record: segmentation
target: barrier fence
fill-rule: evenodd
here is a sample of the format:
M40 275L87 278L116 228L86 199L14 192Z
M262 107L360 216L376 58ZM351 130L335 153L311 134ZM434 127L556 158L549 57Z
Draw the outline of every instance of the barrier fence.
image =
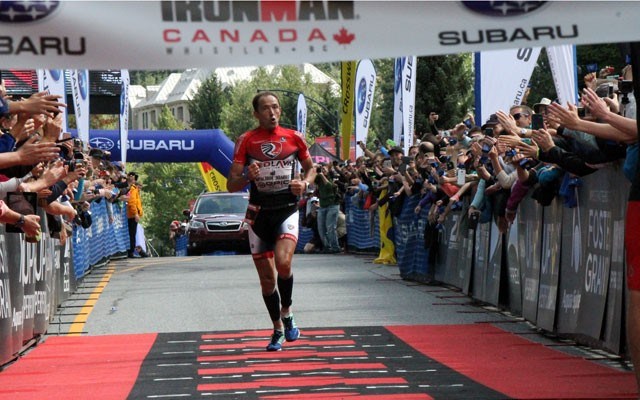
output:
M113 223L109 223L106 201L91 204L92 224L88 229L74 227L72 236L65 242L50 237L45 212L39 209L43 233L40 242L27 244L22 233L6 233L4 224L0 224L0 366L14 359L37 338L46 333L52 316L60 304L75 292L78 282L96 265L112 256L125 252L128 247L128 236L126 215L124 204L113 204Z
M578 340L620 354L623 350L623 314L625 307L625 283L624 232L626 201L630 186L619 170L607 168L583 178L582 184L572 188L578 205L569 209L558 196L547 208L541 206L529 196L521 203L515 220L507 232L501 235L494 221L477 224L477 229L469 229L466 207L451 213L441 227L427 224L427 210L414 214L420 196L406 197L401 213L394 218L393 233L399 275L404 279L426 282L433 279L458 288L464 293L479 301L511 311L549 332L572 335ZM75 291L78 283L96 266L112 257L124 255L128 247L127 219L124 204L117 203L112 206L113 221L109 221L106 201L91 204L92 224L87 230L76 226L71 237L64 243L50 237L44 213L40 210L43 239L36 243L26 243L23 234L7 233L0 223L0 365L10 362L34 340L44 334L57 307ZM358 197L346 196L347 244L352 252L378 252L381 240L378 213L362 209L362 202ZM298 252L312 236L311 229L301 227Z
M626 203L630 186L618 168L606 168L581 179L581 185L570 188L576 200L575 207L568 207L563 197L557 196L549 206L543 207L529 195L520 204L516 218L506 233L501 234L494 220L479 224L475 230L469 229L467 207L450 213L442 226L428 229L426 210L417 215L413 211L420 199L417 195L406 198L400 215L394 218L394 232L398 268L401 278L418 281L436 280L455 287L476 300L508 310L547 331L571 336L580 342L603 348L618 354L623 351L623 313L625 309L625 279L624 234ZM378 224L370 224L368 212L358 208L358 203L347 197L345 204L349 247L354 250L371 249L374 238L379 235ZM437 238L437 244L425 249L425 232ZM363 227L374 226L376 232L368 236Z

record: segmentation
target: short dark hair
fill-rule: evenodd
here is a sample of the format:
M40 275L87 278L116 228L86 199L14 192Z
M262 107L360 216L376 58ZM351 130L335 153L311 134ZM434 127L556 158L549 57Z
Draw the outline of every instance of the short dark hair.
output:
M126 175L129 176L133 176L137 182L138 178L138 174L134 172L130 172Z
M280 102L278 96L274 93L270 91L262 91L257 93L254 97L252 101L252 104L254 111L258 112L259 102L259 100L263 97L268 96L272 96L276 98L279 104Z

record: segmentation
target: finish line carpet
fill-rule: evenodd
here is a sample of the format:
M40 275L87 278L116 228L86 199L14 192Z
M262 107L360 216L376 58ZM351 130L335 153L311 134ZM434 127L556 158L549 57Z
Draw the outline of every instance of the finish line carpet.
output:
M0 399L20 400L25 399L183 399L187 398L252 399L370 399L381 400L446 399L543 399L576 398L603 399L638 398L633 375L562 353L487 324L467 325L362 327L303 330L301 338L293 343L285 343L283 352L267 353L264 349L270 330L207 333L170 333L104 336L51 337L0 374Z

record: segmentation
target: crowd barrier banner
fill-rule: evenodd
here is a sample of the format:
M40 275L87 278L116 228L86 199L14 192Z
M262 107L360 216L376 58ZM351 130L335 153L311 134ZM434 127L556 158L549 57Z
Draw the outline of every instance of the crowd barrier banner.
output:
M425 281L429 279L428 253L424 246L424 234L427 214L429 210L421 210L420 214L416 215L414 211L420 200L420 196L411 196L405 199L402 213L394 220L394 224L396 251L396 257L401 277L404 279L412 279L418 281Z
M461 213L460 232L460 241L461 245L460 250L458 253L458 264L462 270L463 276L461 289L464 294L470 294L471 286L473 275L473 269L474 263L473 256L475 235L473 230L469 229L468 204L463 207L464 212Z
M363 251L367 250L374 251L380 247L379 219L378 212L374 212L374 218L370 218L370 214L368 210L363 210L358 202L359 198L357 195L353 196L345 195L345 210L347 226L347 243L348 247L357 251Z
M488 278L489 245L491 232L490 223L479 223L475 232L474 259L474 265L472 285L471 284L473 297L481 301L488 302L487 290L487 286L486 282Z
M14 359L24 350L26 345L47 332L53 315L60 304L76 290L78 280L85 276L97 260L102 260L112 255L125 252L128 245L128 236L124 204L113 204L113 223L109 223L105 201L91 204L93 224L90 229L74 228L74 236L63 243L51 237L44 211L39 208L38 213L41 217L42 239L35 243L27 243L23 233L7 233L4 224L0 224L0 366ZM77 265L74 264L78 255Z
M487 298L488 302L494 305L499 305L500 289L502 275L501 273L502 269L503 241L504 235L500 233L494 219L491 220L490 226L489 255L489 259L487 271L487 277L485 281Z
M4 224L0 224L0 365L12 357L12 349L13 345L12 340L12 315L13 315L11 294L12 290L9 266L6 259L5 232Z
M540 274L540 280L538 290L538 306L536 322L538 326L549 331L555 331L555 319L558 302L559 275L561 254L560 251L563 208L560 198L555 198L551 204L543 209L542 248Z
M530 321L536 321L538 312L539 290L540 285L541 267L542 235L543 208L534 200L527 196L520 204L520 211L518 215L518 236L517 249L519 257L519 264L522 269L521 273L523 285L522 288L522 314L524 318Z
M508 301L511 310L516 314L521 315L523 306L522 279L521 273L523 273L525 269L521 262L521 257L526 248L520 248L518 241L521 231L519 217L517 216L507 232L506 238L507 238L505 245L506 249L505 269L507 273Z
M443 224L444 228L440 237L440 244L437 262L438 265L445 269L444 278L444 282L460 288L463 286L465 280L466 266L458 265L459 254L461 251L461 244L464 231L461 229L462 215L462 211L451 211Z
M611 173L612 201L610 207L612 214L612 248L611 263L607 294L605 316L605 324L603 332L603 337L606 347L617 353L621 352L621 336L622 316L624 312L625 268L625 254L624 243L625 221L625 214L627 199L627 195L630 189L630 183L619 173Z

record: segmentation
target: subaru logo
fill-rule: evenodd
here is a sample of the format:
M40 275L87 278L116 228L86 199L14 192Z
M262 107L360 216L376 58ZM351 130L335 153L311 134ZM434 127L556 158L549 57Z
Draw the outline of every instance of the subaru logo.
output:
M15 23L20 23L31 22L43 19L52 14L57 8L58 8L60 1L0 1L0 22Z
M114 143L111 139L103 137L96 137L91 139L90 138L89 142L92 148L97 148L101 150L110 150L114 147Z
M61 70L53 69L54 70L49 70L49 73L51 77L54 81L59 81L61 77Z
M525 14L536 10L545 4L547 1L462 1L463 5L474 12L490 16L498 17L507 16L513 16Z
M359 114L362 113L365 105L366 99L366 94L367 84L365 79L363 78L362 77L358 85L357 94L357 109Z
M85 100L87 99L88 89L88 71L84 70L78 72L78 85L80 92L81 97L84 101Z

